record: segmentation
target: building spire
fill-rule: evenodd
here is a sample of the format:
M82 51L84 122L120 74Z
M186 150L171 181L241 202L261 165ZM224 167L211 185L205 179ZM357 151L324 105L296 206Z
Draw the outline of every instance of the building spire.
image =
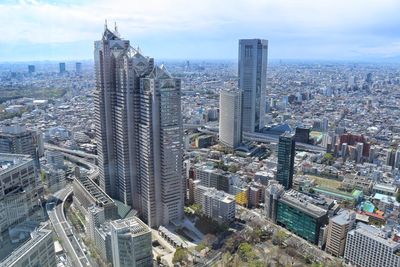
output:
M114 30L117 34L118 31L117 24L118 23L114 22L115 23L114 28Z
M106 32L107 28L107 19L105 19L104 29Z

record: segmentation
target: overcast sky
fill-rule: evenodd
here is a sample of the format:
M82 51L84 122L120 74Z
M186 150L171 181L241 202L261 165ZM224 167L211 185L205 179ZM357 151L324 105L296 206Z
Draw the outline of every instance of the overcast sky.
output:
M128 1L114 0L81 1L77 0L55 0L51 1L29 0L14 1L8 0L0 0L0 62L7 61L91 59L93 52L93 41L101 38L105 19L107 19L109 28L113 28L116 20L121 36L130 40L133 46L139 46L144 54L161 59L236 59L239 38L261 38L269 40L269 57L275 59L371 60L400 57L400 0L198 0L132 0Z

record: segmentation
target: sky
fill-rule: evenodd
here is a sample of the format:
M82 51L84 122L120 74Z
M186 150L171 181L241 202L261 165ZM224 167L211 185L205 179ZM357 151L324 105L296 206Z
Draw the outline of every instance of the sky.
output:
M341 60L360 61L394 59L400 61L400 0L129 0L80 0L0 0L0 62L47 60L93 59L93 41L101 38L106 18L109 29L114 27L116 21L120 36L131 41L132 46L139 47L144 54L159 59L237 59L238 49L238 40L244 38L260 38L269 40L269 59L325 60Z

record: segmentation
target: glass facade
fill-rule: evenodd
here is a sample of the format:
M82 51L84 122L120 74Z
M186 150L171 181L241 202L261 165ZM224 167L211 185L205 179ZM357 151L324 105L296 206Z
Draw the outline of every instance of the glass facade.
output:
M277 216L277 223L287 229L312 243L317 244L319 235L319 230L321 226L320 218L315 218L307 214L301 210L279 201L278 205Z

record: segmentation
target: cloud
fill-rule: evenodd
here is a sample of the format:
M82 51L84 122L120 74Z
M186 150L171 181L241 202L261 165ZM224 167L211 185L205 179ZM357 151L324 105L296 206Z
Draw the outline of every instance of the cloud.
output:
M356 57L363 53L386 53L385 49L396 51L389 44L396 46L399 36L397 28L400 23L398 13L400 9L400 0L326 0L322 1L308 0L201 0L153 0L139 1L106 0L89 1L69 0L54 1L27 0L23 1L0 1L0 49L14 45L61 47L65 45L88 43L87 50L91 49L93 40L100 39L105 18L111 24L117 20L122 36L149 46L153 52L159 55L167 52L173 55L183 52L182 57L198 56L202 57L227 56L226 52L235 54L231 58L236 56L237 38L257 37L269 39L271 44L275 44L280 47L270 47L276 57L294 57L300 54L305 57L313 57L313 52L320 57L334 56ZM67 55L68 51L52 51L61 55ZM227 47L222 53L211 49ZM174 42L176 47L189 46L174 51ZM382 49L368 49L364 47L381 47ZM204 46L201 52L197 51L200 44ZM0 51L0 62L4 55ZM307 49L307 54L301 53Z

